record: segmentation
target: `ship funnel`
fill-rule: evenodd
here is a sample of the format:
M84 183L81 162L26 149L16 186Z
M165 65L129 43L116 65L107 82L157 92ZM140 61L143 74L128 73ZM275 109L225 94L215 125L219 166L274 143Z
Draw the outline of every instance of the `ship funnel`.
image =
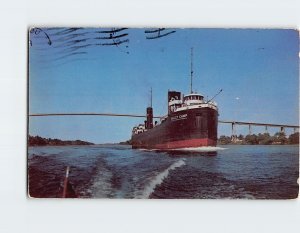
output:
M145 124L146 129L152 129L153 127L153 109L152 107L148 107L147 110L147 117L146 126Z
M173 111L174 113L175 109L181 105L181 92L173 91L168 91L168 112L169 116Z

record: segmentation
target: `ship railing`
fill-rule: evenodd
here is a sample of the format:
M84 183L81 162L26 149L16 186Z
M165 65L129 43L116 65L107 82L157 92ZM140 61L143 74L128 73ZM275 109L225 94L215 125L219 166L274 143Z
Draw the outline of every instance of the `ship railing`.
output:
M194 105L201 104L204 102L201 100L186 100L185 103L187 105Z
M163 122L167 119L168 115L164 115L166 116L162 116L160 119L161 124Z
M169 101L169 106L176 105L177 105L180 104L178 105L182 104L182 101L181 100L173 100Z
M217 107L218 106L216 102L214 101L211 101L207 102L207 104L212 105Z
M216 103L212 103L208 102L210 103L193 104L189 105L184 105L176 109L174 112L178 112L183 111L188 109L192 109L199 108L208 107L216 109L218 108Z

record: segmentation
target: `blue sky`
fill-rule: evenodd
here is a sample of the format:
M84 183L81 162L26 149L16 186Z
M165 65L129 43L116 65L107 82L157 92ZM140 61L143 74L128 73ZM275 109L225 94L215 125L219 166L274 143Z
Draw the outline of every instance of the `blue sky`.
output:
M48 45L48 39L42 31L37 34L30 33L31 45L29 49L29 113L79 112L103 112L137 114L143 114L150 101L150 90L152 86L154 115L165 115L167 111L167 89L177 90L185 93L189 93L190 49L194 47L194 90L212 98L220 89L224 90L216 99L219 106L219 118L225 120L247 121L289 124L297 125L299 116L299 43L298 32L294 30L259 29L175 29L176 32L164 37L150 40L146 39L145 29L130 29L124 30L128 35L122 38L130 40L118 46L104 46L99 44L109 40L93 39L104 35L96 32L109 29L85 28L74 31L62 28L52 29L42 28L49 37L52 43ZM95 117L39 117L29 118L29 135L65 139L79 139L99 143L124 141L130 138L132 126L142 122L143 118ZM230 126L219 124L219 135L230 135ZM237 133L246 133L248 128L239 126ZM264 128L254 127L253 133L264 132ZM74 45L73 40L82 40ZM269 132L274 133L278 129L274 129Z

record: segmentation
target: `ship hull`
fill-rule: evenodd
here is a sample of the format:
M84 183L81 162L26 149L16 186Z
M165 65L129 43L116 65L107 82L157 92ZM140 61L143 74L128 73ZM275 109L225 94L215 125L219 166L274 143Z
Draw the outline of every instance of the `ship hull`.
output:
M165 121L151 129L139 134L133 135L131 139L132 148L157 149L165 150L172 149L188 148L197 147L216 146L217 142L217 134L218 114L217 110L207 107L205 108L200 108L190 109L170 114Z

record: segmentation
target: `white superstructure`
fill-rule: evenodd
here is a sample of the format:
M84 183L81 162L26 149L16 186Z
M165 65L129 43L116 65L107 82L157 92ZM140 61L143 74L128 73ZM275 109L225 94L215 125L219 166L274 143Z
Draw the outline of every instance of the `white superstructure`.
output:
M203 95L196 93L192 93L183 97L183 100L177 99L171 99L169 102L170 111L172 112L176 112L183 111L188 109L203 108L211 108L217 110L218 110L217 105L217 103L213 101L207 101L209 102L204 101L204 99Z

